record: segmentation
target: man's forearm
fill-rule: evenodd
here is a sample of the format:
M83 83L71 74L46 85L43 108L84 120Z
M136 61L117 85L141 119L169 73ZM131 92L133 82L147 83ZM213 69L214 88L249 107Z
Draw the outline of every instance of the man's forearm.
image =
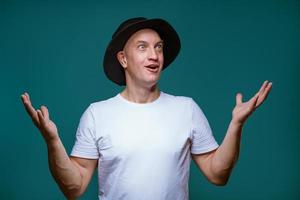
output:
M59 138L47 143L48 151L48 157L50 170L55 180L64 194L68 199L74 199L74 196L76 196L76 192L80 190L82 179L79 169L72 162L69 157L60 139Z
M215 153L212 159L211 164L211 168L215 175L216 174L222 181L223 182L227 182L228 179L230 175L232 169L238 158L239 154L240 145L242 130L243 124L238 123L233 120L231 120L226 134L224 139L222 143Z

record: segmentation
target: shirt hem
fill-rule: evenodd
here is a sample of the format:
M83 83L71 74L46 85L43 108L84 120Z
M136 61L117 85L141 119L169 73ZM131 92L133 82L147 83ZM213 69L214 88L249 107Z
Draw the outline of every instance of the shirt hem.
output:
M215 145L210 147L203 150L195 150L191 151L191 154L202 154L207 153L214 150L218 148L220 146L217 144Z

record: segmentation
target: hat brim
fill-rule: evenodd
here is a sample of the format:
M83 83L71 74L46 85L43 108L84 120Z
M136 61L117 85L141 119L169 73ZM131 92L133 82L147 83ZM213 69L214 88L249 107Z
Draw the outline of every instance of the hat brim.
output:
M119 62L117 58L117 52L122 51L127 41L133 34L139 30L143 29L148 28L155 30L160 36L164 43L164 47L163 51L164 55L164 62L163 69L165 69L177 56L180 50L181 46L179 37L177 33L169 23L162 19L148 19L141 21L129 25L118 32L113 38L110 42L106 50L104 57L103 63L104 67L104 71L108 78L112 81L121 86L126 84L125 73L123 68Z

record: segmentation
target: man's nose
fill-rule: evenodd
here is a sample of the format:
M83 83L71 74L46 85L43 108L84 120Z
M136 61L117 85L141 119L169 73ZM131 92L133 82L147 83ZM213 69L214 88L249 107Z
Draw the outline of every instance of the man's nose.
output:
M148 56L149 60L156 60L154 61L158 60L158 53L154 47L152 48L150 48L149 53L149 58Z

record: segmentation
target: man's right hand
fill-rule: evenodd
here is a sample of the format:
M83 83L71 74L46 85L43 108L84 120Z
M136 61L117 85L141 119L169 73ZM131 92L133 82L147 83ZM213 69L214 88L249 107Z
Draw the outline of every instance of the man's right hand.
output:
M28 93L25 93L21 95L22 101L27 112L31 118L35 126L39 129L43 136L46 142L47 143L59 139L59 134L58 136L57 128L53 121L50 120L48 110L46 106L41 106L40 110L35 110L31 103L30 98Z
M60 139L58 134L56 125L50 119L48 110L45 106L41 106L40 110L35 110L31 103L28 92L21 95L24 106L27 112L31 118L36 127L40 130L47 144L48 148L48 159L51 172L54 178L60 187L67 199L75 199L84 193L90 181L94 171L98 163L98 159L88 159L77 157L69 157Z

